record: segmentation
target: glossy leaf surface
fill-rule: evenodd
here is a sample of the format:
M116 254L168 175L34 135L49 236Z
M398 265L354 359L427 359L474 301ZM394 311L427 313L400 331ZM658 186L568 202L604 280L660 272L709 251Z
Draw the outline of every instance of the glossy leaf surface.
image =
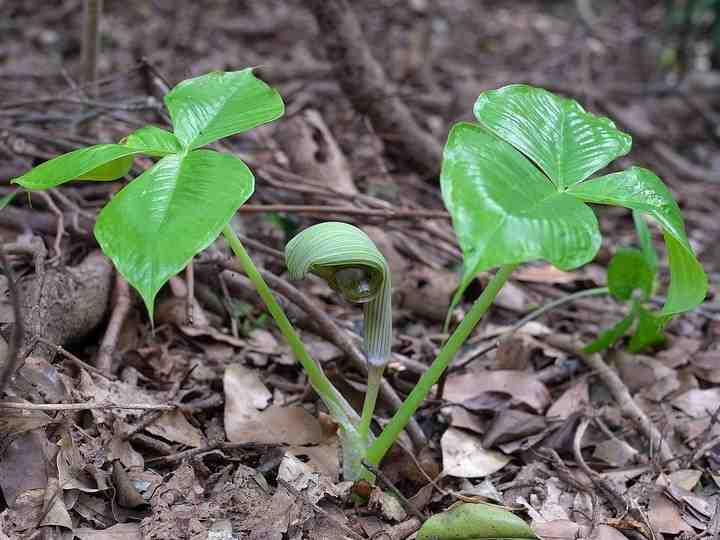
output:
M464 275L454 303L476 273L500 265L543 259L564 270L575 268L591 260L599 248L601 239L595 215L589 207L577 199L557 190L539 170L517 150L480 126L462 122L452 128L445 150L441 178L444 203L453 217L453 224L464 255Z
M481 124L500 138L506 141L531 159L559 189L581 182L618 157L627 153L631 147L631 137L617 129L611 120L586 112L576 101L560 97L546 90L525 85L510 85L500 89L483 93L478 99L474 107L475 116Z
M15 179L14 182L28 189L48 189L73 180L114 180L123 176L128 173L132 165L133 156L141 151L119 144L101 144L76 150L45 162L20 177Z
M279 118L284 113L284 104L276 90L254 76L250 68L241 71L231 72L214 72L181 82L165 96L165 103L171 115L175 135L182 145L189 148L196 148L230 135L242 132Z
M662 226L668 252L671 280L667 295L667 301L661 313L668 315L691 309L703 301L707 290L707 278L702 267L695 257L687 238L681 213L669 190L656 175L647 169L633 167L624 171L593 179L568 189L568 192L587 202L623 206L650 215Z
M209 246L216 238L235 212L252 194L254 186L253 175L244 163L233 156L208 150L197 150L185 155L171 155L164 158L118 193L102 211L98 217L95 228L95 235L105 254L111 258L120 272L140 293L152 315L155 295L169 278L184 268L195 254Z
M417 540L479 540L502 539L536 539L537 537L532 530L521 518L510 512L497 506L487 504L459 503L449 510L433 516L424 522L417 535Z
M156 126L146 126L135 131L129 135L123 140L122 144L130 148L136 149L144 154L156 157L160 157L182 151L182 146L173 133L170 132Z
M545 90L523 85L513 85L483 94L477 100L475 112L480 125L460 123L451 130L444 152L441 180L444 202L451 215L464 257L464 271L460 286L453 300L454 305L475 274L496 266L543 259L566 271L579 266L593 258L601 242L596 219L587 202L624 206L651 215L664 229L671 270L671 280L664 315L691 309L703 300L707 287L707 279L688 243L679 209L666 186L650 171L634 167L625 171L587 180L589 176L630 150L631 138L618 130L610 120L587 113L576 102L556 96Z

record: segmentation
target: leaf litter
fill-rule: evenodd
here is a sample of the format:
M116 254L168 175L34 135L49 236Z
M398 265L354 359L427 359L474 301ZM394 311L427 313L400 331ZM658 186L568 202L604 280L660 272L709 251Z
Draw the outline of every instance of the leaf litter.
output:
M373 491L373 507L354 508L340 490L336 428L320 408L281 341L252 306L248 315L229 315L215 275L202 279L208 268L198 263L193 324L187 324L186 283L160 300L154 332L140 314L127 319L111 379L91 372L55 354L28 356L5 400L28 404L84 402L178 406L172 412L97 408L82 412L4 409L0 417L0 487L4 498L0 518L0 538L27 537L39 528L47 535L85 539L186 538L341 538L387 530L411 521L384 489ZM531 523L536 534L548 538L652 538L654 534L716 536L720 469L717 341L720 334L716 311L700 311L671 322L669 344L645 355L608 355L635 400L672 444L677 463L663 465L632 422L624 418L594 373L565 370L574 355L556 350L544 341L552 333L578 334L589 342L615 313L600 297L555 309L523 329L536 340L511 339L448 377L440 405L430 403L418 416L431 442L421 451L398 450L387 463L400 490L428 514L440 514L457 500L450 492L487 498L494 491ZM472 11L414 1L407 13L392 12L385 24L375 25L372 10L362 15L368 34L412 80L414 67L404 46L397 46L394 25L417 32L409 17L432 18L433 62L451 63L467 75L448 102L470 103L481 89L537 73L528 70L533 52L555 82L578 75L569 31L576 25L552 10L521 4L510 10L490 5L482 16L494 31L473 19ZM389 379L402 394L417 380L408 366L425 365L441 341L442 301L424 302L420 277L444 299L456 275L451 246L441 249L443 230L430 241L421 225L407 223L385 233L396 275L413 277L398 322L398 338L410 345L396 356ZM223 66L226 47L207 47L209 27L222 44L242 44L251 64L286 65L287 42L299 43L298 69L329 77L324 58L314 45L313 24L305 25L304 8L286 6L290 28L275 32L272 8L255 8L242 19L220 7L192 44L180 43L182 63L156 47L174 81L185 77L189 57L193 72ZM604 283L609 251L578 272L563 272L544 264L521 268L478 334L511 327L520 317L551 298ZM387 171L378 134L349 127L354 113L342 99L323 99L320 114L339 143L333 152L345 154L351 171ZM430 206L436 203L416 174L392 172L358 180L359 192L382 204ZM676 183L697 235L694 239L711 268L718 234L699 226L718 198L711 187ZM692 131L702 147L702 126L695 113L684 118L677 104L664 113L672 97L632 100L621 109L642 110L642 118L663 118L669 127L661 137ZM497 46L511 58L502 69L476 73L455 42L464 36ZM594 479L581 466L573 450L578 422L584 414L593 417L579 451L590 470L610 482L629 504L630 515L617 517ZM231 143L237 152L251 152L261 164L284 163L270 130ZM9 131L2 137L21 161L57 154L63 148ZM308 324L313 355L344 377L348 371L341 348ZM319 92L336 92L323 81L280 73L298 111ZM313 297L350 335L360 333L357 314L341 304L325 289ZM27 54L35 79L57 90L62 80L37 74L58 72L37 44L50 38L40 33ZM108 7L114 22L112 41L140 43L133 5L124 12ZM241 216L245 228L277 250L287 234L279 226ZM131 75L115 89L104 88L100 97L110 102L146 92L147 82ZM80 217L62 236L67 255L87 249ZM27 70L25 52L1 57L9 86ZM268 47L226 28L247 18L267 33ZM292 204L315 195L274 188L266 193L273 204ZM433 126L447 126L457 111L424 111L420 102L411 106ZM632 224L600 213L601 227L628 239ZM93 358L98 344L86 339L62 344L82 358ZM592 36L595 62L625 46ZM604 67L625 80L638 71L629 58ZM438 491L413 463L427 454L442 471L423 468L444 492ZM551 43L565 43L569 62L559 58L556 68L542 64L553 56ZM629 9L622 21L638 30L648 29L645 17ZM260 264L278 274L284 269L271 254L257 253ZM13 7L34 31L48 31L23 7ZM107 52L112 66L129 65L121 46ZM597 105L619 106L606 90L598 86ZM74 187L81 202L98 197L83 186ZM35 273L34 260L16 259L28 276ZM149 7L157 31L149 39L163 39L155 7ZM108 141L117 137L109 122L100 128ZM643 137L654 138L652 123L645 122ZM306 222L289 219L281 227L302 227ZM557 375L550 382L539 375L550 368ZM391 414L386 402L378 415L383 419ZM2 127L27 128L2 119ZM135 120L146 113L123 111ZM40 232L52 244L53 230ZM65 138L65 127L56 131L58 141ZM643 150L653 159L652 141ZM231 332L233 316L240 333ZM318 202L335 201L335 193ZM702 75L691 73L695 85Z

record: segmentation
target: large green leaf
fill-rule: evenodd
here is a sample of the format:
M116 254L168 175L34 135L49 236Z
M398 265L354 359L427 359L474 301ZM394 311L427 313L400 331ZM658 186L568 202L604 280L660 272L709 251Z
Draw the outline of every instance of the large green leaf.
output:
M474 112L479 122L502 139L511 144L535 162L559 189L581 182L618 157L627 153L631 147L631 137L617 129L611 120L588 113L574 100L559 97L543 89L524 85L510 85L497 90L486 92L480 95L475 105Z
M171 115L175 134L181 143L188 148L196 148L227 136L245 131L262 124L279 118L284 113L284 104L276 90L254 76L250 68L241 71L231 72L214 72L181 82L165 96L165 103Z
M652 236L643 214L636 210L632 210L633 218L636 232L641 249L646 262L651 269L653 273L657 274L658 264L658 257L652 242Z
M417 540L491 540L506 539L510 540L525 539L531 540L538 538L529 526L521 518L501 507L483 503L459 503L449 510L433 516L424 522L417 535Z
M95 228L95 235L105 254L109 256L123 276L140 292L151 316L156 294L169 278L184 268L193 256L210 245L240 206L249 198L254 188L254 179L251 172L243 162L229 154L221 154L208 150L197 150L186 154L171 155L164 158L118 193L102 211L98 217Z
M174 134L156 126L149 125L141 128L128 135L121 143L130 148L136 149L147 155L157 157L161 157L182 151L183 147Z
M601 239L595 215L589 207L577 199L557 189L538 169L517 150L480 126L460 122L451 130L445 150L441 176L441 183L444 202L453 218L453 224L464 254L464 273L454 303L476 273L500 265L539 259L545 259L561 269L575 268L591 260L599 248Z
M618 130L610 120L587 113L574 101L558 97L545 90L523 85L513 85L484 93L478 99L474 111L481 125L459 123L452 129L445 147L441 179L444 202L450 213L464 256L464 273L453 306L475 273L497 266L544 259L563 269L572 269L590 260L600 246L600 235L595 217L586 202L620 205L648 214L656 219L664 229L671 271L668 301L660 315L667 315L690 309L702 301L707 289L707 279L688 242L679 209L666 186L652 172L637 168L588 180L589 176L630 149L631 138Z
M587 202L624 206L647 214L654 218L662 227L667 248L671 275L671 280L667 295L667 301L660 314L669 315L691 309L703 301L708 288L707 277L702 267L695 257L687 238L681 213L669 190L656 175L647 169L633 167L623 171L596 178L571 187L567 192Z
M132 165L133 155L142 151L119 144L100 144L93 146L76 150L45 162L13 181L28 189L48 189L72 180L114 180L123 176L128 173Z

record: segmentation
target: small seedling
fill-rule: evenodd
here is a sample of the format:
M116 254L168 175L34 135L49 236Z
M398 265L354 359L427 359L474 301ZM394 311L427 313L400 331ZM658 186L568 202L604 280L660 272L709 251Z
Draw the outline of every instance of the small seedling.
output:
M608 291L618 302L630 302L630 309L627 315L610 328L602 333L599 337L585 348L585 352L592 353L601 351L610 347L620 339L635 325L634 331L626 348L631 352L639 352L648 347L661 344L665 341L663 330L667 317L654 312L648 305L657 283L657 255L653 247L650 232L646 223L640 212L634 211L633 218L640 243L641 249L621 248L612 258L608 267Z
M441 178L443 196L464 254L463 278L453 301L454 305L477 272L500 268L383 431L375 438L369 430L382 373L390 356L391 334L390 278L386 261L363 231L344 223L324 223L305 230L291 240L286 249L287 264L293 278L315 272L350 301L364 304L365 322L364 340L368 363L368 389L362 415L357 414L307 352L297 334L228 222L254 189L252 173L239 159L200 147L277 118L283 113L283 102L275 91L246 71L213 73L181 83L165 97L173 124L173 133L149 125L131 134L119 144L99 145L69 153L41 165L14 181L27 189L47 189L71 180L114 180L127 174L136 153L160 158L156 164L120 191L98 215L95 237L121 273L140 292L151 315L155 296L166 281L223 233L330 413L341 427L345 479L370 478L361 461L377 466L445 370L519 263L543 259L566 271L580 266L595 257L601 239L595 214L586 203L622 205L654 218L662 227L669 256L671 280L665 305L658 315L664 324L672 314L692 309L704 299L708 281L687 240L680 211L666 186L651 171L637 167L590 179L593 174L630 149L631 140L608 120L585 112L579 104L538 88L518 84L481 94L474 108L479 124L461 122L452 128L445 148Z

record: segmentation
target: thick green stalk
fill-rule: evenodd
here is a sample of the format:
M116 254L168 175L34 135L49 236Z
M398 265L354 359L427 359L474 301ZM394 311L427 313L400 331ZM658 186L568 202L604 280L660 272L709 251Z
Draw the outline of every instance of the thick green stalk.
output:
M361 438L369 441L370 426L375 409L380 386L385 366L375 366L368 363L368 378L367 389L363 405L363 408L360 422L358 426L358 431Z
M513 264L501 267L485 288L470 310L445 344L433 362L382 432L367 451L367 461L372 465L378 465L386 453L399 436L415 412L430 392L433 386L439 379L458 351L494 300L517 265Z
M356 426L358 422L357 415L350 405L341 395L314 360L308 354L300 338L284 312L252 261L236 234L229 224L222 231L248 277L253 283L265 304L290 346L293 353L304 369L313 388L327 406L332 416L346 431L350 438L357 430Z

